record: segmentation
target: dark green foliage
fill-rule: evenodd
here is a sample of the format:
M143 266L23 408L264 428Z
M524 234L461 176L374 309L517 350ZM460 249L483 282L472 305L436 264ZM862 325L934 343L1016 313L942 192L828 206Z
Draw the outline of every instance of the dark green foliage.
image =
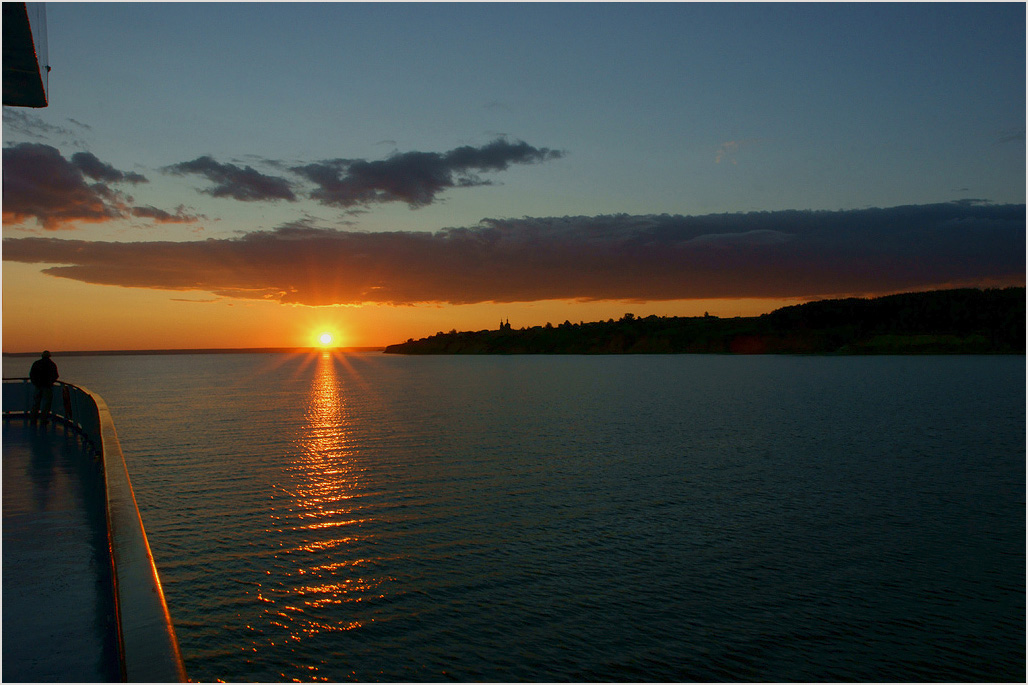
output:
M918 354L993 353L1021 354L1025 353L1025 287L1000 289L960 289L901 294L871 299L825 300L783 308L761 316L724 319L706 314L702 317L637 317L630 313L615 321L573 324L567 320L555 328L552 324L517 330L502 324L499 330L440 333L428 338L387 347L385 352L408 354L620 354L624 353L837 354Z

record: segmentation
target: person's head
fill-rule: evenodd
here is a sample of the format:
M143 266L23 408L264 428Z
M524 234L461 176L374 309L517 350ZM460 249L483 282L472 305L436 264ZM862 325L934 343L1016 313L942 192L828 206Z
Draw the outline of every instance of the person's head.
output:
M46 350L45 349L42 353L42 358L47 358L51 357L51 355L50 351Z

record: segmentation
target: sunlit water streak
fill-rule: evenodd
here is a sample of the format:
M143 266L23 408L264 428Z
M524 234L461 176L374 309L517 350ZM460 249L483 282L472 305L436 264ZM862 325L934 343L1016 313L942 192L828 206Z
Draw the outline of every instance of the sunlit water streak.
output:
M1025 357L403 357L321 354L60 358L62 377L102 393L112 407L191 678L234 680L1023 680L1025 659ZM4 358L5 375L24 375L24 360Z

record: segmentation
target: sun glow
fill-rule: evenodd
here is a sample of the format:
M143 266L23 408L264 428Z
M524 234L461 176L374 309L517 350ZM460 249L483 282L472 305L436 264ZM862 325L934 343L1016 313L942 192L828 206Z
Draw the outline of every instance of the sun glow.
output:
M323 332L318 336L318 340L321 346L330 346L333 342L333 335L328 332Z

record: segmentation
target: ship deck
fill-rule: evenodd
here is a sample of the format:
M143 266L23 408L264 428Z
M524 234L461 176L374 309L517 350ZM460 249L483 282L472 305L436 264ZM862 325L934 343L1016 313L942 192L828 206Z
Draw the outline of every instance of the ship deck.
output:
M3 602L2 681L96 682L121 680L116 611L105 509L105 490L101 464L90 447L77 432L61 424L31 425L25 417L4 417L2 439L2 562Z

